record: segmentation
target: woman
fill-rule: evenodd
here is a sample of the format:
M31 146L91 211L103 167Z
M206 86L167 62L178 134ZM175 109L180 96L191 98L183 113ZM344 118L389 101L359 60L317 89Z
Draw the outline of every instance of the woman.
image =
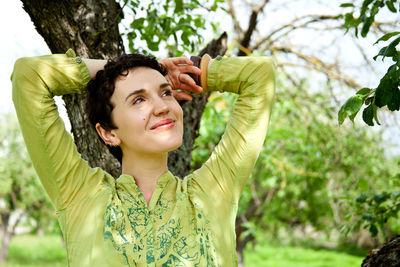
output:
M235 247L235 219L240 194L256 160L265 137L271 108L274 88L274 68L271 60L263 57L219 58L215 60L201 59L201 84L204 90L228 91L239 94L231 119L221 140L206 163L200 168L183 179L176 178L167 168L167 153L180 146L182 139L182 111L172 94L181 99L189 96L182 93L173 93L174 88L195 92L202 91L186 73L199 75L200 71L187 58L161 60L170 75L164 76L163 68L152 59L135 60L120 58L104 66L104 61L81 59L70 51L65 55L54 55L19 59L15 64L12 77L13 85L13 100L27 147L39 176L54 205L66 243L69 266L237 266ZM99 94L104 104L90 103L88 109L89 115L100 137L109 145L121 147L122 175L116 180L100 168L90 168L77 151L70 134L65 131L63 123L59 117L52 96L73 93L81 93L91 79L95 79L89 85L89 99L94 100Z

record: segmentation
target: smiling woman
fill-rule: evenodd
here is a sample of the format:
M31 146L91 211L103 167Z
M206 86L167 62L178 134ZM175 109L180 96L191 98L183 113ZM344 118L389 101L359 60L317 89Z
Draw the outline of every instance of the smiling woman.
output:
M153 58L137 54L125 55L111 61L82 59L70 51L65 55L53 55L19 59L15 64L12 77L14 103L28 150L41 180L54 205L66 242L69 266L233 266L237 264L235 249L235 219L239 199L243 186L253 167L265 137L270 114L274 88L274 69L272 60L263 57L221 58L214 60L204 57L201 61L199 70L188 58L165 59L158 62ZM232 117L220 142L207 162L200 168L182 179L174 176L167 168L168 153L181 145L183 132L182 111L176 99L191 99L190 95L176 89L192 92L202 92L202 87L211 90L225 91L239 94ZM58 95L82 92L88 88L88 111L90 119L103 141L111 147L118 147L122 164L122 175L116 180L109 174L98 168L90 168L78 153L71 137L65 130L52 97ZM188 74L201 75L201 88Z
M112 111L112 119L117 128L110 131L98 130L102 127L97 123L98 133L107 143L120 146L123 152L123 159L130 158L135 158L133 161L137 163L144 153L150 154L155 153L167 153L179 147L182 142L183 128L182 121L183 113L180 106L172 94L172 89L165 77L161 75L159 71L145 67L141 67L133 69L125 76L118 78L115 83L115 90L110 100L114 108ZM167 123L175 127L165 127ZM172 131L161 131L169 129Z

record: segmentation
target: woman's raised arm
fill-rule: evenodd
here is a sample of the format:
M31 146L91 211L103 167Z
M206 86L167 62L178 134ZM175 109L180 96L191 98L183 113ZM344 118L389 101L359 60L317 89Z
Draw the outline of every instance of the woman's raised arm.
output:
M104 176L104 172L98 169L93 169L88 166L87 162L83 160L78 152L71 136L65 129L64 124L58 113L53 96L82 92L91 78L87 67L81 58L77 57L72 53L67 51L68 55L63 54L25 58L21 58L16 61L11 79L13 86L13 101L27 148L35 168L46 190L57 210L63 209L72 202L81 198L84 191L86 196L93 193Z
M90 79L94 79L96 75L96 73L104 68L104 66L107 62L107 60L93 59L88 59L84 58L83 60L87 68L89 73Z
M239 57L233 58L225 57L216 59L208 66L207 83L209 91L217 90L221 92L230 92L239 94L231 118L219 143L215 148L210 157L202 167L193 173L193 179L204 193L212 199L224 199L230 203L238 203L241 191L254 166L259 154L265 138L269 121L275 87L274 64L270 58L264 57Z

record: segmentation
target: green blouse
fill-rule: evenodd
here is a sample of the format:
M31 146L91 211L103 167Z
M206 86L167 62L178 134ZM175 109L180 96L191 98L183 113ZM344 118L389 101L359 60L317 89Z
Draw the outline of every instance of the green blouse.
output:
M90 78L86 65L80 58L67 54L51 55L17 59L12 76L13 88L13 100L27 148L39 177L53 204L65 239L69 266L111 266L237 266L235 244L235 220L240 194L260 152L267 130L274 90L274 65L271 59L262 57L217 58L210 67L207 82L209 90L227 91L239 94L233 113L223 136L210 157L199 169L182 179L168 172L161 176L148 206L133 177L123 174L116 180L102 169L89 167L87 162L80 157L71 135L66 131L52 96L83 92Z

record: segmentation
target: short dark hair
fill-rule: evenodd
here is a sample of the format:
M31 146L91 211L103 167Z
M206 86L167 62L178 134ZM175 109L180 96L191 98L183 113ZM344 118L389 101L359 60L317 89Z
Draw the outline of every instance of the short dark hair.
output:
M164 76L167 74L167 69L153 57L135 53L131 54L124 54L114 59L110 59L104 67L104 69L97 72L96 77L88 83L87 87L86 110L90 123L94 126L98 123L106 130L117 129L111 118L111 113L114 107L111 101L111 96L113 95L115 88L115 81L120 76L127 76L130 70L137 67L148 67L158 71ZM117 158L120 163L122 163L122 151L120 147L113 147L106 144L113 156Z

